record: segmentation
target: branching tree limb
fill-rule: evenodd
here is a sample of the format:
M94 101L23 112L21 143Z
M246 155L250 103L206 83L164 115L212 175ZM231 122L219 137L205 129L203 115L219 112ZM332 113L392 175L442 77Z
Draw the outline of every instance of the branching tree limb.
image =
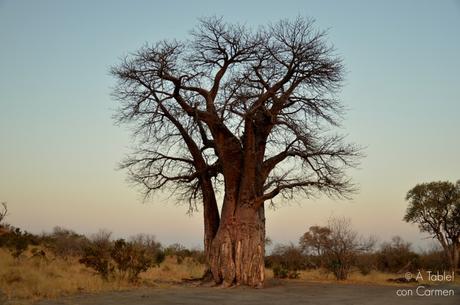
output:
M113 95L121 103L116 118L118 122L131 124L139 146L120 166L128 171L133 181L142 186L147 195L155 191L166 188L186 199L193 208L197 201L203 201L205 228L212 228L207 239L216 245L208 249L214 278L218 282L246 281L258 286L263 276L253 267L263 263L259 244L264 242L264 202L275 200L279 194L288 199L299 193L311 196L322 193L335 197L348 197L355 189L346 175L346 169L355 166L360 154L360 147L345 143L344 137L330 133L330 127L340 126L343 109L335 97L342 84L343 68L341 59L334 55L334 50L325 40L325 32L315 31L312 21L301 18L291 21L285 20L253 31L243 26L227 24L221 18L203 18L186 42L164 41L144 46L111 70L117 81ZM243 262L237 258L247 252L255 251L254 262ZM215 194L220 191L224 194L219 213ZM238 241L252 239L246 245L247 249L238 248ZM234 228L259 228L252 232ZM220 265L224 260L228 265L224 267ZM251 272L244 276L237 272ZM257 219L260 223L248 223Z

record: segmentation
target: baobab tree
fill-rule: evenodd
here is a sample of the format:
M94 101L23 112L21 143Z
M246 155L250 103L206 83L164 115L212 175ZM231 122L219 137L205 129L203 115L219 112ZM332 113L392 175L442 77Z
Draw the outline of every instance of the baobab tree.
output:
M116 116L118 122L131 124L139 145L120 167L127 169L132 180L141 185L147 196L158 190L166 189L189 202L192 210L202 203L204 220L204 247L214 282L225 286L242 284L257 287L262 286L264 281L265 204L279 198L291 198L296 194L311 196L322 193L338 197L348 196L354 189L345 173L346 168L355 165L359 150L355 145L345 143L344 138L331 132L331 127L339 125L343 108L336 98L343 79L343 64L325 38L325 33L315 30L312 21L300 18L293 21L283 21L253 30L241 25L229 24L218 18L206 18L201 20L187 41L161 41L144 47L124 59L111 70L117 81L113 95L121 104Z

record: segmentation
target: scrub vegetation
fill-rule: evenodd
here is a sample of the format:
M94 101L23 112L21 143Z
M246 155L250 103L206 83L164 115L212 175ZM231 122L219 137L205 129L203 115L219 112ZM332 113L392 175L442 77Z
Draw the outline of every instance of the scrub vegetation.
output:
M172 287L178 285L198 285L206 269L206 257L203 250L189 249L179 244L163 246L152 236L142 234L126 239L113 239L110 232L102 230L88 237L67 229L56 227L52 232L39 235L30 234L7 224L2 224L0 236L0 299L8 299L11 304L28 304L40 299L51 298L80 293L95 293L134 289L142 287ZM275 245L265 260L265 270L268 281L274 282L287 280L330 283L375 284L395 285L393 281L387 280L403 277L405 272L423 272L425 278L425 270L437 271L448 270L449 265L441 248L419 253L414 252L410 244L396 236L390 241L377 245L375 239L359 236L353 229L348 219L332 219L324 226L312 226L300 239L298 244Z

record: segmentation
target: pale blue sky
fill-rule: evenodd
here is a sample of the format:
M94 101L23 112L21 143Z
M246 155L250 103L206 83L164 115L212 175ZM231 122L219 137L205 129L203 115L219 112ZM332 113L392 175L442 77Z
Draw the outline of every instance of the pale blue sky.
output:
M243 22L250 26L298 16L313 17L319 29L328 29L328 40L334 44L348 71L345 86L339 97L349 109L341 132L349 134L349 139L368 148L359 170L349 172L362 189L352 201L334 201L324 198L309 201L299 200L267 214L267 232L276 241L295 241L310 225L323 224L330 215L351 217L356 228L364 234L377 234L382 240L398 234L418 245L422 243L418 229L401 221L406 205L404 198L407 191L418 182L460 179L460 119L460 1L170 1L0 1L0 201L8 201L11 212L9 220L14 225L38 232L60 225L82 232L94 232L99 228L108 228L121 237L140 232L156 234L165 243L178 241L192 247L201 245L202 215L186 216L186 209L158 197L143 205L137 192L125 182L125 173L115 170L117 164L129 150L131 142L128 130L115 126L111 117L117 104L110 98L110 88L114 82L107 70L123 56L145 44L166 38L184 39L202 16L218 15L230 22Z

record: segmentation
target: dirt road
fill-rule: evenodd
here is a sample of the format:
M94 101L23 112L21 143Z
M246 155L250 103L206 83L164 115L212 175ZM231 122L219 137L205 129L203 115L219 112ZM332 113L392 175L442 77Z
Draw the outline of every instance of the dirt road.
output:
M43 301L37 304L44 305L70 305L74 304L89 305L169 305L225 305L229 304L248 305L285 305L312 304L319 305L323 304L358 305L364 304L381 305L407 304L422 305L455 305L460 304L460 286L450 286L417 288L417 286L405 287L385 286L348 285L290 282L288 283L280 283L267 288L257 290L245 288L235 288L227 289L196 287L156 288L138 290L126 292L116 292L97 295L82 295L54 300ZM432 294L447 294L454 295L442 296L435 296ZM404 295L408 296L398 296L397 294Z

